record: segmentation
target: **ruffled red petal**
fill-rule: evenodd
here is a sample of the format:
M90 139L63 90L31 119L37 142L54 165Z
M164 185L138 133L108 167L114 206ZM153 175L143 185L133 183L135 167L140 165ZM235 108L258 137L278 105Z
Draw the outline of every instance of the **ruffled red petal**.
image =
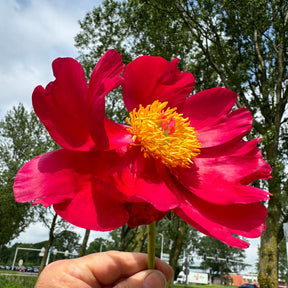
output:
M251 156L259 158L262 158L262 154L260 149L257 146L261 138L256 138L248 142L243 140L240 141L236 140L231 142L223 143L222 145L214 146L216 147L201 148L201 152L200 157L203 158L217 158L217 157L233 155L234 156Z
M235 103L237 98L237 94L228 89L224 88L217 87L206 90L201 91L193 95L186 100L183 109L184 117L189 117L192 122L192 126L196 128L196 130L200 130L209 126L214 123L217 123L220 116L225 115L229 113L233 107Z
M238 248L248 248L250 244L236 237L234 237L234 233L245 237L258 238L265 229L265 219L267 216L267 212L265 206L260 203L226 205L219 205L211 204L196 197L189 197L187 200L182 202L180 207L174 210L175 214L182 218L186 222L201 232L209 236L216 238L230 246Z
M193 75L190 73L184 72L180 73L180 72L176 65L177 65L178 59L174 59L170 63L161 57L141 56L127 65L123 73L123 98L125 105L129 112L135 108L138 109L140 104L144 107L156 100L163 102L168 101L168 105L171 107L178 107L182 105L188 95L192 92L195 81Z
M110 231L120 227L127 223L129 218L129 214L123 203L117 201L109 195L116 193L109 184L94 179L91 183L91 189L85 191L84 189L79 191L72 199L52 206L57 214L72 224L85 229L101 231Z
M52 138L61 146L68 149L78 149L89 150L94 144L91 139L88 125L87 100L87 94L88 88L83 69L77 61L71 58L57 58L52 65L54 74L56 78L55 82L50 82L45 89L41 86L36 87L32 96L34 110L39 118L45 126Z
M183 109L183 117L189 117L190 122L190 126L194 127L198 134L198 140L201 144L201 148L213 147L237 139L239 140L251 130L252 120L251 114L247 109L243 108L230 112L236 100L237 95L233 92L227 89L221 88L214 88L202 91L188 98L185 103Z
M123 203L118 201L116 196L117 192L110 185L95 175L101 171L103 176L111 170L103 172L104 164L114 155L108 154L107 158L98 156L101 154L82 152L70 151L61 149L37 157L24 165L18 173L15 180L14 187L14 193L17 202L26 202L35 200L32 204L41 204L46 207L53 204L55 211L62 217L74 225L88 229L93 229L101 231L109 231L124 225L129 220L129 215Z
M261 189L246 185L257 179L267 179L271 178L271 168L262 158L261 154L256 146L258 141L246 142L243 141L238 144L236 142L234 148L228 149L226 151L221 149L223 155L213 158L205 158L199 157L194 159L194 163L190 169L174 169L172 172L180 182L194 194L202 199L212 203L224 205L239 203L249 203L268 200L271 194ZM239 150L234 150L236 146Z
M94 141L96 149L101 150L109 148L109 139L106 133L104 124L105 108L105 95L120 85L122 81L120 75L124 67L120 54L114 50L108 50L101 58L97 64L94 69L89 83L88 98L88 106L89 128L91 132L91 136Z
M89 168L89 158L82 152L74 152L62 149L56 151L50 152L39 156L25 164L19 171L16 176L14 184L14 193L17 202L26 202L35 200L34 204L41 204L46 207L52 204L58 203L73 198L76 193L81 190L89 190L91 185L90 183L91 175Z
M176 195L166 184L164 174L169 173L162 163L160 163L151 158L144 158L143 154L136 148L126 154L123 159L122 168L118 170L118 172L113 174L115 187L125 195L127 202L141 202L145 201L153 205L157 209L161 211L168 211L178 206L179 200Z
M106 54L104 54L95 67L92 74L88 89L83 69L77 61L71 58L59 58L54 61L52 65L54 74L56 78L55 82L50 82L45 89L40 86L36 87L32 95L34 109L38 117L43 123L54 140L62 147L71 150L89 151L91 148L100 150L109 148L109 142L104 125L105 101L105 95L113 89L117 87L121 84L120 74L123 68L120 54L113 50L109 50Z
M105 129L108 136L109 142L109 149L117 149L117 151L121 152L126 152L127 150L127 146L128 146L133 142L132 139L132 135L127 130L128 126L122 124L118 124L105 117Z

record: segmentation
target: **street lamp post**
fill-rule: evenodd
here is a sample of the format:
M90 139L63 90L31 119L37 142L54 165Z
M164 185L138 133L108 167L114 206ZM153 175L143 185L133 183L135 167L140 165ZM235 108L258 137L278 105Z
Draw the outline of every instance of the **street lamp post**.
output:
M18 250L22 250L33 251L40 251L41 254L42 251L43 253L43 248L44 250L45 252L45 250L43 247L42 249L27 248L21 247L17 247L16 250L14 257L12 266L11 270L14 270L14 268L18 252ZM40 257L41 255L39 253L39 255Z
M163 260L163 253L164 239L164 235L161 233L158 234L160 235L162 239L161 240L161 250L160 259Z
M63 251L58 251L55 247L51 246L53 247L51 248L47 258L46 267L49 263L50 258L50 254L54 253L53 254L55 258L58 253L60 254L64 254L65 257L68 257L70 255L74 256L78 256L78 254L71 253L67 250Z
M283 229L286 242L286 248L287 260L287 264L288 262L288 223L283 223Z

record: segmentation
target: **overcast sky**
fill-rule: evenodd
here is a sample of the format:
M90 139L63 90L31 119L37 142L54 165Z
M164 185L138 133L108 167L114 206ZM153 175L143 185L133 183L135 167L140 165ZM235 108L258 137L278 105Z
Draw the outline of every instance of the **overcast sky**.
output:
M14 106L21 102L28 109L32 108L31 99L32 91L38 85L45 86L54 79L52 72L51 65L52 61L58 57L77 57L77 51L74 45L74 38L80 30L78 20L83 19L86 13L101 4L101 0L0 0L0 85L0 120ZM48 231L39 224L29 226L26 233L22 233L19 238L12 242L34 243L48 239ZM257 256L257 248L259 241L255 239L247 253L247 260L251 263L255 264ZM99 237L108 235L95 232L90 235L90 240ZM76 230L83 235L83 230Z

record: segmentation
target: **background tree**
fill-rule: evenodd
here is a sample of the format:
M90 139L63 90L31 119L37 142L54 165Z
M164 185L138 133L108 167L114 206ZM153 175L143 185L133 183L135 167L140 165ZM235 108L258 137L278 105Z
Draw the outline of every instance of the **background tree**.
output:
M238 273L245 268L245 264L237 263L230 260L244 262L245 256L245 251L240 249L231 248L220 241L216 239L205 236L201 237L199 241L195 246L197 254L203 257L204 253L208 258L202 262L201 266L206 270L212 269L213 273L217 275L221 275L222 280L225 277L223 276L232 272L234 273ZM228 263L225 261L216 261L208 257L216 257L224 259L228 258Z
M79 247L80 235L73 231L69 230L63 230L58 233L55 233L53 244L53 245L58 251L62 251L63 252L68 251L71 253L75 253L79 251ZM55 259L55 260L59 259L63 259L64 255L59 253Z
M114 243L114 249L121 251L133 251L133 247L135 246L135 237L138 230L138 227L134 228L136 229L132 229L126 224L121 227L110 232L109 234L111 238ZM140 252L139 249L138 252Z
M263 0L257 1L246 0L242 1L216 0L211 1L199 0L192 1L176 0L139 0L114 1L110 0L103 2L102 6L87 14L84 20L80 22L82 31L76 36L75 41L80 53L79 59L88 67L88 63L94 63L107 48L116 48L120 52L124 51L124 62L140 54L161 55L168 60L176 56L180 58L180 68L193 72L196 78L196 90L209 88L217 84L228 88L236 92L239 96L238 106L246 106L254 116L253 128L253 134L263 138L261 145L264 156L274 169L273 178L267 182L260 181L256 183L262 188L267 188L273 195L268 204L268 217L266 223L267 228L261 238L260 271L264 274L268 274L273 287L277 287L278 265L278 245L283 237L282 222L288 220L287 211L287 190L286 186L287 178L284 169L287 161L287 116L285 112L287 106L288 92L287 61L288 5L287 1L279 0L267 1Z
M95 239L91 242L90 243L88 248L86 251L86 255L94 253L107 251L111 250L115 250L113 241L109 240L110 239L105 239L101 237Z
M44 257L42 259L40 270L45 266L49 251L54 240L55 235L67 227L68 223L58 217L51 207L45 209L41 206L33 206L29 203L16 203L13 192L13 185L16 174L23 164L28 161L41 154L57 149L58 146L49 135L44 126L33 111L29 112L25 110L24 105L20 104L8 112L4 119L0 123L0 156L1 154L0 163L0 204L1 202L0 211L0 246L6 244L20 234L32 222L42 222L49 230L49 239L46 244Z
M87 246L90 235L91 230L87 229L85 229L85 232L82 243L81 244L79 250L78 257L81 257L85 255L86 253Z
M188 253L192 253L194 247L198 241L199 236L197 231L186 223L180 218L178 217L171 219L172 213L165 218L159 222L157 228L157 232L163 235L164 242L163 249L163 253L169 254L169 263L175 272L178 268L177 267L179 266L178 261L184 250ZM159 248L160 240L155 248ZM159 255L160 258L160 252Z
M56 235L58 235L59 236L62 232L68 230L71 226L72 225L60 217L56 214L51 206L45 208L39 205L35 207L34 206L34 211L36 210L37 214L37 218L38 222L41 222L48 228L49 232L49 237L47 242L46 243L44 255L42 258L41 264L40 265L39 272L40 274L46 265L49 253L50 253L54 243Z
M33 112L28 112L21 103L17 107L13 107L0 122L0 247L17 237L33 220L33 211L29 203L22 204L15 202L13 191L13 185L15 176L17 172L24 163L36 156L56 148L56 144L50 137L41 123Z

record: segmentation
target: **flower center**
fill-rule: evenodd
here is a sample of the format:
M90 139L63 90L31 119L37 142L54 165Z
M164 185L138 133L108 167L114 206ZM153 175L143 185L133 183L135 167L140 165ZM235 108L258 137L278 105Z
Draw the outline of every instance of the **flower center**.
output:
M197 134L192 126L191 128L189 118L183 118L183 114L179 114L176 112L177 108L166 108L168 102L161 103L157 100L150 105L148 105L144 108L141 104L137 112L136 109L129 113L130 119L126 117L126 121L131 127L127 128L129 132L134 135L132 145L141 145L141 150L146 158L151 157L162 160L160 161L170 168L179 167L189 168L192 163L192 159L199 155L201 145L197 139Z

